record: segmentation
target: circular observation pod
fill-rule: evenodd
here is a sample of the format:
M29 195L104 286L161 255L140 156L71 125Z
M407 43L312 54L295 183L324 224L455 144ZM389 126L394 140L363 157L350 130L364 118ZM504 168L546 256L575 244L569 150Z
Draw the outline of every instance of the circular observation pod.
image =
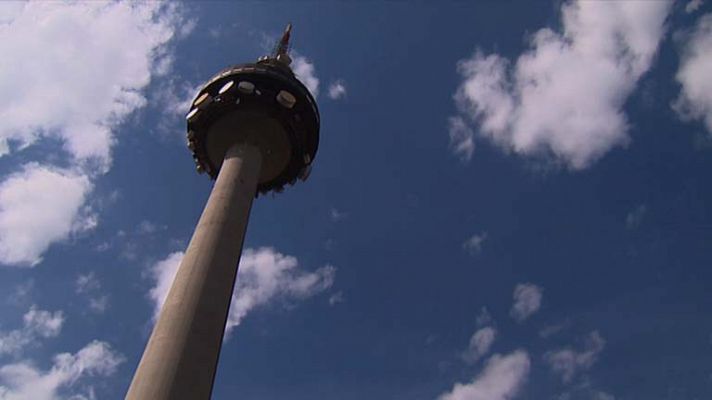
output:
M192 152L198 172L207 172L213 180L217 177L227 150L238 142L258 147L263 157L257 189L260 194L272 191L281 192L285 184L292 184L298 179L306 180L318 147L320 120L315 100L304 85L297 80L289 68L268 59L254 64L244 64L225 69L203 86L192 103L191 108L186 117L188 146Z

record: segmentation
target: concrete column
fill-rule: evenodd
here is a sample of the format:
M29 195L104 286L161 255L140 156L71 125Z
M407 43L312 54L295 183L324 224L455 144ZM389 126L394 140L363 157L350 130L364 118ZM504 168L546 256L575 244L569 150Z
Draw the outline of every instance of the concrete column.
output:
M255 146L236 144L228 150L217 179L179 268L126 396L126 400L201 400L210 398L226 321L251 206L256 190L261 164L261 154Z

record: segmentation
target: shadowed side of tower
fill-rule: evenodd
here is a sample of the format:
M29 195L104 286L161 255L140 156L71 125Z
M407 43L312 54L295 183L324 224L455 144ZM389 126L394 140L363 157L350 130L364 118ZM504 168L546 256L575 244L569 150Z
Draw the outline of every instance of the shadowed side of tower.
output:
M261 58L257 63L240 65L228 68L211 79L198 93L187 116L188 142L199 172L207 172L216 182L189 244L125 398L130 400L208 399L211 393L226 321L252 202L258 193L281 192L284 186L307 178L318 146L319 116L315 101L304 85L297 80L289 67L291 60L287 52L291 27L288 26L273 55Z

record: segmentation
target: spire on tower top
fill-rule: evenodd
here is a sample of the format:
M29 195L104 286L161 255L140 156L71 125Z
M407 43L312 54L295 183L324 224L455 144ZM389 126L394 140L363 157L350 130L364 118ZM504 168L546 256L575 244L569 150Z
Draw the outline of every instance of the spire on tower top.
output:
M274 58L283 63L287 65L291 64L291 59L288 54L289 50L289 42L291 33L292 25L290 22L286 27L286 28L280 40L278 41L274 51Z

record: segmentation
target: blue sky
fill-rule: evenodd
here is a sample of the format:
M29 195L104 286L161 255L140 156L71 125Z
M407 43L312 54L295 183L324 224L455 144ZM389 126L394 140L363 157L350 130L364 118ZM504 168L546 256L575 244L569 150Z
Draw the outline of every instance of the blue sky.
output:
M124 3L0 3L0 117L0 395L0 399L123 399L163 298L213 183L195 171L184 141L184 114L197 86L227 65L251 61L267 53L287 22L293 22L294 70L316 96L322 118L320 147L310 179L276 196L259 197L253 208L214 391L214 399L374 399L511 400L706 399L712 397L711 243L712 87L712 9L708 2L462 2Z

